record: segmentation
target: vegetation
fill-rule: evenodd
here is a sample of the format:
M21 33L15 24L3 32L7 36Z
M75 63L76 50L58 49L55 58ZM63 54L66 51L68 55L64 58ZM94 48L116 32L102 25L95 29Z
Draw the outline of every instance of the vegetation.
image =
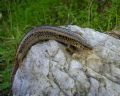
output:
M120 9L119 11L120 5L120 0L0 0L0 51L0 96L7 96L9 87L10 87L10 74L11 74L14 61L15 52L21 38L27 30L28 31L32 27L40 25L54 25L52 26L67 25L72 24L77 25L83 27L90 27L102 32L120 28Z

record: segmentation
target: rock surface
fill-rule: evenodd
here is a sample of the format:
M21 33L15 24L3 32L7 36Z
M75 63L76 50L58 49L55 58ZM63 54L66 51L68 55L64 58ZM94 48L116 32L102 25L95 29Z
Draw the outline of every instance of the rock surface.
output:
M13 84L12 91L13 89L13 95L16 96L120 96L120 40L105 34L99 32L95 32L95 30L87 28L81 28L77 26L70 26L72 25L65 27L73 31L77 33L75 34L81 34L82 32L82 35L85 39L93 48L94 49L90 50L83 49L79 52L75 52L74 54L70 54L66 49L66 46L63 45L53 40L50 40L45 42L39 43L31 47L25 59L23 60L22 65L17 71Z

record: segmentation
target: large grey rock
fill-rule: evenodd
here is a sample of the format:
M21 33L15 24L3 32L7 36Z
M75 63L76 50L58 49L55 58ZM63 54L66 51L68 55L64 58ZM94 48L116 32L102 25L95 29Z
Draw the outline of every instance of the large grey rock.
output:
M66 50L66 46L63 45L53 40L50 40L45 42L39 43L33 46L32 46L27 55L23 61L21 65L22 65L17 71L13 84L12 91L13 89L13 95L16 96L120 96L120 40L107 35L103 33L97 32L95 30L87 28L81 28L77 26L70 26L72 25L65 27L77 33L75 34L82 34L82 35L88 43L89 45L93 47L93 49L91 50L82 49L80 52L76 52L72 55Z

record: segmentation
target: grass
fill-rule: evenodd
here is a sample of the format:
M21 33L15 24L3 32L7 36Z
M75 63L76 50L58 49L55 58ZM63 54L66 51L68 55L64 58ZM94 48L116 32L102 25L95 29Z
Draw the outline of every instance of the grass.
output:
M2 14L2 19L0 15L0 60L1 64L5 64L6 66L4 70L0 70L0 74L4 77L1 79L4 79L0 83L0 92L3 92L4 96L7 96L7 90L9 89L10 83L9 84L10 78L10 73L11 73L14 61L15 52L18 45L22 37L25 33L26 31L30 30L31 27L41 25L51 25L55 26L73 24L83 27L90 27L102 32L107 31L113 30L114 29L118 29L120 26L120 9L119 11L120 5L120 1L118 0L1 0L0 3L0 14Z

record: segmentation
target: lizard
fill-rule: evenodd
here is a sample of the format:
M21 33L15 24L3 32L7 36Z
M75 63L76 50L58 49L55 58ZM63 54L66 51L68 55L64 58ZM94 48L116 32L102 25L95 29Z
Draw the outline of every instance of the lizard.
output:
M58 27L48 26L37 26L39 27L35 27L24 36L19 45L17 51L16 50L15 62L13 70L11 79L12 81L13 82L15 74L16 74L16 72L20 65L26 55L28 51L31 47L32 46L37 43L45 40L51 40L49 39L55 40L59 42L63 43L67 45L72 46L79 49L81 46L81 44L90 49L92 49L92 47L86 42L85 41L83 37L77 34L76 33L65 28Z

